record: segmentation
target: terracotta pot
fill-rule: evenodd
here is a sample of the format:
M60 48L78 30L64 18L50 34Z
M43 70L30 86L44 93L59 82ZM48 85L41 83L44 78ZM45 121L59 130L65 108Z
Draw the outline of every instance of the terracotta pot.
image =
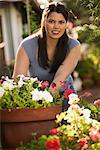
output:
M56 127L55 118L56 120L56 115L60 113L62 108L60 107L62 106L51 106L51 107L35 109L14 109L10 111L8 110L1 110L1 139L2 147L5 149L10 149L10 150L15 148L19 146L22 141L24 145L25 144L31 140L33 138L32 133L36 133L37 137L36 135L37 138L44 134L48 135L49 134L49 130Z

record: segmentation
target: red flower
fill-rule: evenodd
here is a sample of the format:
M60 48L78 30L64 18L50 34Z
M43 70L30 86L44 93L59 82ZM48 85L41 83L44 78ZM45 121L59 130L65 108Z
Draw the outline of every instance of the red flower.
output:
M68 99L68 96L73 93L74 93L72 89L70 87L68 90L67 88L64 92L64 96L65 94L66 99Z
M88 147L87 140L86 138L83 138L79 140L79 144L81 148L86 149Z
M96 101L95 99L94 104L99 106L100 104L100 99L97 100Z
M58 132L56 128L55 128L53 130L52 128L49 132L53 135L56 135Z
M3 77L0 81L0 85L1 83L2 85L5 80Z
M53 82L51 85L51 86L53 89L56 88L56 83Z
M47 81L45 81L41 83L41 88L43 88L43 89L49 86L49 82Z
M47 141L45 146L47 150L61 150L60 142L59 139L55 139Z

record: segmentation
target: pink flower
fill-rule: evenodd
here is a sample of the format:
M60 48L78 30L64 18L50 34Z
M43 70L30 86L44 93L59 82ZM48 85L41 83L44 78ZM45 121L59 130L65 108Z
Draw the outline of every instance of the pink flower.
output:
M56 135L58 132L56 128L55 128L53 130L52 128L49 132L53 135Z
M93 96L94 95L90 92L86 92L85 91L84 96L89 97L89 96Z
M97 100L96 101L95 99L94 104L99 106L100 104L100 99Z
M51 85L51 86L53 89L56 88L56 83L53 82Z
M52 139L54 140L50 140L46 142L45 146L47 150L61 150L60 141L59 139Z
M81 138L79 141L79 146L83 149L87 149L88 145L87 143L87 139L85 138Z
M75 104L76 105L72 105L67 109L74 110L78 110L79 113L82 114L82 110L79 105Z
M0 81L0 84L4 83L3 82L2 78Z
M67 100L69 97L68 96L73 93L74 93L72 89L70 88L69 88L65 90L64 93L64 94Z
M90 130L89 135L93 141L96 141L94 142L99 141L100 143L100 133L98 129L92 127Z
M94 95L90 92L85 92L84 94L80 95L80 99L82 97L87 97L92 96Z
M49 86L49 82L47 81L45 81L41 83L41 88L43 88L43 89Z
M0 84L3 84L4 81L6 81L5 78L2 77L0 80Z
M65 89L66 87L66 83L64 81L60 81L60 83L61 87Z

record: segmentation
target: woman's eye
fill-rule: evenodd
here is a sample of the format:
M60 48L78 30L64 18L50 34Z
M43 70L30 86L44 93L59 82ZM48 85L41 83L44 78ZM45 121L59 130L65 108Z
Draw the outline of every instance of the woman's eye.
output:
M66 22L62 21L59 21L60 24L64 24Z
M54 23L54 20L48 20L49 23Z
M58 23L59 24L64 24L65 22L61 20L61 21L49 20L47 21L52 24Z

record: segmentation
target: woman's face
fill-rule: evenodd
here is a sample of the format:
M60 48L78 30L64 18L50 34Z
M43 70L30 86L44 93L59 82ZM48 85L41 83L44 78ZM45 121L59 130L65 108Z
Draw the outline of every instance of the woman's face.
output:
M43 23L45 23L45 27L47 38L58 39L64 34L66 27L66 21L64 17L61 13L54 12L50 13L51 14L47 17L49 18L45 18L45 22Z

